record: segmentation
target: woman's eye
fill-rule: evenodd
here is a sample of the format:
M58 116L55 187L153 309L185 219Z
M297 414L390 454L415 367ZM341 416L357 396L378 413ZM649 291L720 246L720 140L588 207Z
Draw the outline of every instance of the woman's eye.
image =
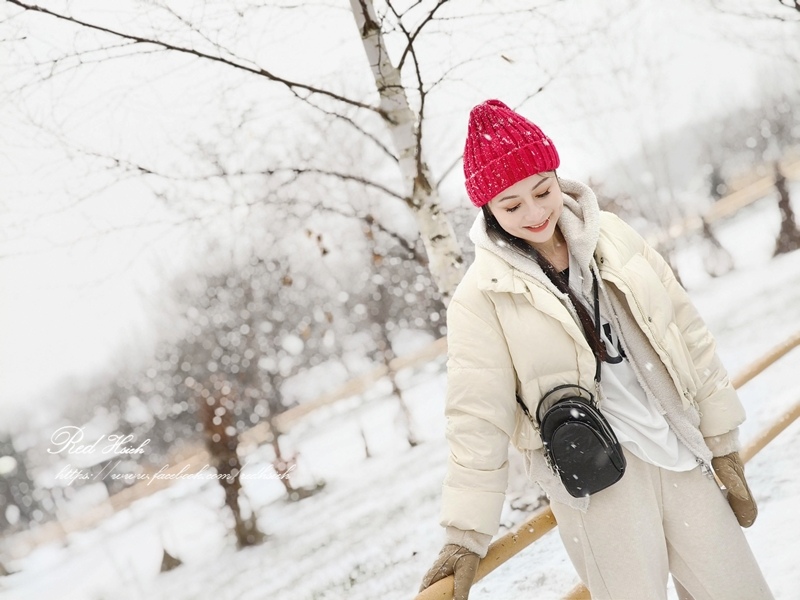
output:
M512 213L518 209L519 207L519 205L509 208L507 208L506 211L508 213Z
M550 194L550 190L548 190L542 193L543 194L536 195L536 198L543 198L549 195Z

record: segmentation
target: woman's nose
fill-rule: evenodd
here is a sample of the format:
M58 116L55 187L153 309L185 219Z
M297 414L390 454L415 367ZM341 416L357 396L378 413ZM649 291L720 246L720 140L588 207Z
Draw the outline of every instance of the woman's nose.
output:
M546 211L542 205L534 199L527 199L524 203L525 207L525 216L530 220L534 220L536 225L543 219ZM536 221L536 219L541 217L543 218Z

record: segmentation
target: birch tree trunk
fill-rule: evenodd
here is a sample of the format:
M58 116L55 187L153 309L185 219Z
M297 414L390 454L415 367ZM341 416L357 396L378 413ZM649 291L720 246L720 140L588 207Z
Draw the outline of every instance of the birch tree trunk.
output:
M421 154L419 119L409 105L407 94L402 84L400 70L391 63L372 0L349 0L379 94L381 114L387 126L397 154L403 182L403 191L408 205L414 213L429 260L429 269L446 305L464 273L463 257L451 224L441 212L438 190L432 185L429 170Z

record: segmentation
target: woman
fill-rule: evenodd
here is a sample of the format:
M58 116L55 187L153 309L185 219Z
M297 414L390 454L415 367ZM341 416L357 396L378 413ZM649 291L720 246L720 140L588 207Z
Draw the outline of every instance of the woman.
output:
M599 211L594 193L584 185L556 177L559 156L551 140L535 125L497 100L488 100L471 111L464 157L465 184L472 203L481 210L469 234L476 247L475 258L448 307L448 386L446 410L450 455L444 484L441 523L446 529L446 543L421 588L454 573L457 600L467 599L477 565L498 529L508 478L508 441L522 452L528 476L546 491L569 557L594 599L665 599L669 574L696 599L757 600L772 597L740 527L752 525L757 509L746 482L739 453L738 429L745 412L716 354L714 340L667 264L637 233L613 214ZM560 385L577 385L594 392L601 412L618 440L626 464L622 478L605 489L577 497L545 454L536 416L539 402L547 392ZM727 490L727 501L713 478L712 467Z

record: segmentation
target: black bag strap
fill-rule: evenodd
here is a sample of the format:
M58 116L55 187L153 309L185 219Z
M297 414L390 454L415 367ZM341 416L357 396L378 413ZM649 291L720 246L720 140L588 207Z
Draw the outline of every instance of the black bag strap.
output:
M519 404L528 418L532 425L538 429L538 425L531 414L529 410L518 394L517 393L516 399Z
M600 311L599 300L599 287L595 273L591 270L593 282L594 319L596 331L599 339L601 339ZM601 379L601 366L602 362L599 356L593 352L596 360L595 383L596 387L599 387ZM516 399L532 424L536 425L536 422L521 398L517 394Z
M598 339L602 340L601 333L599 299L598 282L595 274L592 270L593 286L593 292L595 324L595 328L597 333ZM597 386L599 386L601 378L601 361L599 356L595 353L596 364L595 381Z

